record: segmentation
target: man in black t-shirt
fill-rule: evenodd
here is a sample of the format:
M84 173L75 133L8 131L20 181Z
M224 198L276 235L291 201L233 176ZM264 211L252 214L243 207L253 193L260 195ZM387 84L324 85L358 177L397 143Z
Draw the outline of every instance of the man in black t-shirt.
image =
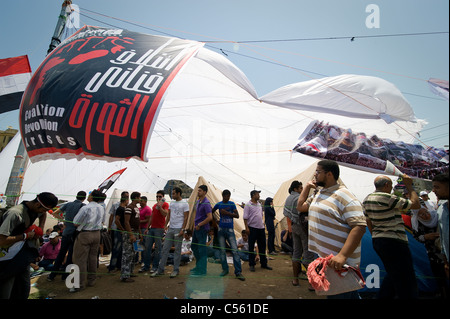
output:
M124 212L116 212L116 224L120 230L119 226L117 223L117 218L121 223L121 218L123 215L123 224L119 225L123 228L123 241L122 260L121 275L120 280L123 282L133 282L134 280L130 278L133 274L134 266L135 253L133 245L137 240L137 234L142 242L142 235L140 229L140 217L139 209L137 206L140 200L140 192L133 192L130 196L131 202L124 210Z

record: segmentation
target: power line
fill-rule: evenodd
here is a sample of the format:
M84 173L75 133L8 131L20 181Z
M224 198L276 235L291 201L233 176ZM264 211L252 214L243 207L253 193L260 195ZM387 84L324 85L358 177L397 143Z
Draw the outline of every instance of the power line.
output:
M239 44L252 43L265 43L288 42L309 41L332 40L345 40L345 39L353 41L356 39L371 38L393 37L408 36L438 35L439 34L448 34L448 31L438 31L436 32L407 33L392 34L372 35L349 36L329 37L302 38L284 39L268 39L256 40L234 41L200 41L207 43L235 43Z

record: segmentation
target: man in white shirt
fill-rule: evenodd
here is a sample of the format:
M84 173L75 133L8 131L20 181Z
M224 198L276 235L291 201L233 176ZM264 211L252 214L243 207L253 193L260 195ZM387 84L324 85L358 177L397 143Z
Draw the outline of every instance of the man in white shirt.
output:
M98 190L93 190L89 195L88 200L89 204L83 206L73 220L74 226L77 227L78 234L74 244L73 260L74 264L78 265L80 272L80 288L85 288L86 278L88 286L93 286L96 280L97 262L98 253L100 242L100 231L103 226L102 221L104 220L105 210L98 202L103 199L103 194ZM75 288L71 288L70 292L75 292L80 289Z
M158 270L151 275L153 277L164 274L164 270L171 247L174 246L174 260L173 271L170 275L170 279L176 277L179 273L179 269L181 257L181 247L189 212L189 206L187 202L182 199L182 191L179 187L175 187L172 192L172 196L173 200L171 201L168 214L166 219L165 230L169 224L168 230L166 234L159 263Z

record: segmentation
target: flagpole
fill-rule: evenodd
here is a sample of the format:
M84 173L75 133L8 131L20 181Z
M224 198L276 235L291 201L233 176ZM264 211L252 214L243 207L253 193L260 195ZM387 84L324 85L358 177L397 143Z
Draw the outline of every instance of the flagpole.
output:
M64 30L66 22L68 15L71 11L68 11L66 8L72 4L72 0L65 0L62 5L61 11L59 16L58 21L53 34L49 48L47 52L47 55L55 48L61 43L61 36Z
M18 148L5 192L6 198L6 203L7 207L13 206L17 205L18 200L21 195L21 190L23 182L23 179L29 158L21 138ZM55 29L47 53L47 55L55 49L61 42L61 37L64 30L67 18L72 11L66 8L72 4L72 0L64 0L61 9Z

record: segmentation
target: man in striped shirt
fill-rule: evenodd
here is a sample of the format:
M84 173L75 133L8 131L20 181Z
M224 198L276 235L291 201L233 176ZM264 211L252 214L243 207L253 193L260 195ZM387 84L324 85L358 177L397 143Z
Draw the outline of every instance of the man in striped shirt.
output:
M384 278L378 293L378 298L394 298L396 293L400 299L404 299L417 298L417 284L413 264L412 257L409 247L401 212L410 209L418 209L421 207L418 196L412 186L412 180L408 175L403 175L402 178L407 191L411 195L410 199L402 198L391 193L392 189L392 180L386 176L378 176L374 182L376 191L367 196L363 203L369 229L372 234L372 240L374 249L379 256L383 263L387 274Z
M308 244L309 250L316 253L321 257L326 257L332 254L333 256L330 260L328 266L340 271L345 263L355 267L359 267L361 254L361 240L365 232L366 222L361 203L356 198L348 189L338 183L340 171L337 163L330 160L323 160L318 162L316 171L313 180L307 183L299 197L297 206L297 210L301 212L308 212L309 234ZM360 298L356 291L352 291L347 293L326 297L330 298ZM318 190L313 197L308 198L309 194L312 189Z

